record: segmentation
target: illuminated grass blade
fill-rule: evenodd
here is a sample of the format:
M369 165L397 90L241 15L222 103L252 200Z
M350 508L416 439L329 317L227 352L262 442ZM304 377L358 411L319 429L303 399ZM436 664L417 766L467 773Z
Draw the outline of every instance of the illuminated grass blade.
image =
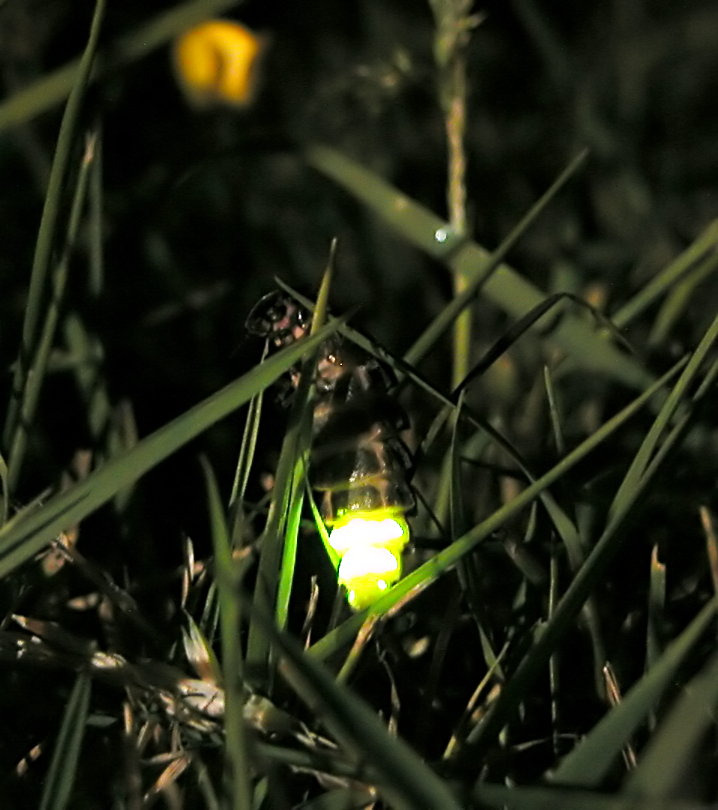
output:
M310 445L313 411L310 400L314 378L315 357L313 352L307 352L304 358L297 391L294 397L275 477L275 482L266 523L262 536L261 551L253 603L256 613L260 615L275 614L279 628L285 628L287 621L289 600L295 567L298 532L303 499L305 472L305 459ZM247 662L253 677L263 679L267 676L269 665L269 641L262 627L255 622L253 614L250 624L247 654ZM329 265L320 287L319 300L325 313L333 256L333 246ZM314 335L322 333L326 327L312 328ZM317 350L321 342L311 347ZM342 318L333 323L340 325ZM318 313L320 320L324 313Z
M92 682L90 676L82 672L78 676L64 713L60 732L54 747L53 755L48 774L46 778L39 810L61 810L68 806L73 786L88 714Z
M452 544L405 577L375 604L370 612L379 614L384 613L412 592L422 591L443 573L451 568L476 545L538 497L546 488L566 474L574 466L600 445L654 396L683 368L684 362L680 361L673 368L613 417L605 423L546 473L528 486L515 498L503 506ZM563 610L554 619L555 625L552 629L554 633L562 632L570 625L598 575L593 570L595 563L589 567L590 556L578 576L584 575L578 586L575 579L570 599L568 591L562 602ZM310 651L320 659L324 659L352 641L366 614L362 613L345 622L311 647ZM601 556L606 552L600 551Z
M443 220L387 183L375 174L331 148L314 145L306 151L308 163L342 186L381 218L400 235L435 259L444 262L454 271L480 276L493 260L491 254L477 244L463 239L453 240ZM650 375L632 358L625 355L585 323L568 314L547 339L558 346L584 370L597 372L641 390L650 380ZM546 299L546 295L505 264L500 264L482 288L482 294L514 318L519 318ZM450 309L436 329L441 333L453 322L454 314ZM431 345L436 338L433 334L425 340Z
M47 295L46 287L52 252L54 248L64 189L68 175L70 154L74 142L78 119L85 90L94 61L105 7L105 0L97 0L87 45L73 77L72 88L61 122L34 253L20 347L13 377L11 398L3 432L3 445L8 447L16 430L20 400L28 370L29 357L35 348L40 312Z
M276 607L277 625L280 629L285 629L288 623L289 605L294 578L300 524L303 507L306 475L306 460L309 456L312 436L313 414L312 399L318 348L303 359L300 375L300 383L296 396L297 440L292 460L292 475L284 543L280 568ZM310 329L310 335L316 334L326 322L328 315L328 300L335 269L337 242L335 238L331 243L329 258L321 281Z
M239 0L193 0L157 15L148 22L104 49L98 56L99 70L95 70L95 77L108 73L142 58L153 50L165 44L185 29L214 15L221 14L237 4ZM61 103L70 92L76 79L79 67L79 60L75 60L58 69L15 94L0 105L0 132L8 127L30 120L39 114Z
M669 645L663 655L643 678L625 695L624 699L607 713L604 717L564 760L550 776L552 782L588 788L599 787L622 748L645 720L665 692L674 682L677 671L691 650L713 622L718 608L718 599L714 598L703 609L677 639Z
M305 339L283 350L263 364L200 403L158 430L121 455L113 459L74 486L55 496L40 508L29 514L19 513L0 530L0 577L4 576L38 552L62 531L78 523L85 517L208 427L248 401L254 395L268 386L290 367L305 352L322 342L337 326L333 320L314 337Z

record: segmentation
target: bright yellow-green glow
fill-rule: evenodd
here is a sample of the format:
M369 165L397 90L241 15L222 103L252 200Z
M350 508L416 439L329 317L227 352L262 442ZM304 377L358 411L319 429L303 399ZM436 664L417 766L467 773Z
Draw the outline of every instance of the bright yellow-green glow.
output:
M329 542L340 558L337 574L339 584L346 587L349 604L357 610L368 607L389 587L399 580L402 572L401 559L402 552L409 539L409 530L407 522L402 516L392 515L390 511L383 511L371 517L348 516L336 524L330 535Z
M379 518L368 518L352 517L345 522L337 524L330 535L330 543L335 550L341 554L357 545L372 546L386 546L398 540L404 545L408 539L408 527L404 520L391 517Z
M373 546L367 546L348 551L341 560L338 571L338 583L347 587L347 600L356 611L370 606L384 590L397 581L401 575L401 558L387 549Z
M244 108L252 102L256 88L257 64L263 48L263 40L253 32L238 23L225 20L212 20L189 29L174 42L174 60L176 76L190 104L198 109L221 104Z

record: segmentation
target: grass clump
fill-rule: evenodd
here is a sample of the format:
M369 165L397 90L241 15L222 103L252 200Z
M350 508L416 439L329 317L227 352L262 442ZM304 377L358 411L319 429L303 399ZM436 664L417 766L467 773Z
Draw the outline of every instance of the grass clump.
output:
M556 18L527 1L499 9L435 0L421 10L377 2L339 7L317 0L295 16L247 3L180 3L149 19L139 3L110 9L100 0L93 16L59 1L53 27L31 27L27 7L8 3L0 11L19 38L6 55L0 171L24 182L7 206L1 309L3 332L0 576L3 719L0 771L12 807L455 808L702 808L717 802L714 771L718 552L715 529L716 228L710 124L702 104L716 61L704 35L716 12L698 2L671 11L670 21L652 1L610 12L594 3ZM337 338L394 370L398 384L390 394L410 416L416 504L403 577L366 609L353 613L339 593L311 488L312 371ZM252 106L198 112L185 106L165 47L185 28L220 12L261 33L267 49ZM277 284L311 310L329 243L333 245L310 336L267 354L244 333L244 318L255 302ZM73 38L81 12L87 42Z

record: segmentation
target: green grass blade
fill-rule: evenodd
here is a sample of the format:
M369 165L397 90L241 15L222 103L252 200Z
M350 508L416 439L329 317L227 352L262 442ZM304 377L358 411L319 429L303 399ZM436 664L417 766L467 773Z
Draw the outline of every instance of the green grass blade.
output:
M664 432L673 418L682 400L687 398L691 386L712 346L718 338L718 316L716 316L697 347L672 391L661 407L651 427L643 441L611 504L609 514L620 514L624 512L628 503L632 502L634 498L633 494L646 470Z
M184 30L210 17L223 13L237 4L239 0L191 0L158 15L145 24L106 47L98 56L99 69L94 77L101 76L140 59L155 49L165 44ZM0 105L0 132L7 128L32 119L41 113L61 103L71 91L80 66L80 60L74 60L16 93Z
M303 483L306 477L303 464L300 464L294 477L287 518L278 582L276 601L276 609L277 625L282 629L286 628L289 620L289 606L294 580L301 519L304 501L304 488Z
M92 163L88 199L88 247L89 267L87 288L91 297L95 299L103 292L105 275L103 213L105 211L103 181L103 137L102 124L98 121L94 126L95 138L95 155Z
M244 500L252 469L261 420L263 401L263 390L250 400L241 441L229 503L232 547L239 548L243 541ZM266 359L268 347L265 347L260 363Z
M8 521L9 504L8 473L7 465L3 456L0 454L0 528Z
M251 467L254 456L261 418L263 399L263 391L251 399L249 406L238 457L230 500L230 507L238 507L244 499L251 472Z
M225 754L227 807L233 810L249 810L252 806L251 798L249 745L243 714L244 695L243 680L243 664L240 643L240 602L238 591L241 586L241 579L237 574L237 567L233 561L230 541L221 501L215 477L209 464L203 458L203 468L206 482L214 555L220 617L220 628L222 644L222 667L225 698Z
M290 414L288 427L282 444L267 521L262 537L261 551L253 604L256 610L250 622L247 652L247 663L254 679L264 683L269 675L269 640L262 626L254 621L254 615L274 614L280 627L286 626L288 602L294 575L298 531L305 476L305 458L309 448L313 414L310 399L314 378L315 356L309 351L304 360ZM326 310L328 276L332 274L329 270L325 275L320 288L319 299L325 312ZM327 328L323 326L315 335Z
M693 268L673 287L656 316L649 335L647 343L649 348L655 348L662 347L669 339L671 330L686 314L686 310L692 297L702 282L715 273L718 268L718 253L712 251L698 265Z
M105 7L105 0L97 0L86 47L77 69L73 75L72 89L61 122L34 253L20 347L13 376L12 391L3 433L3 446L8 447L17 427L18 411L28 369L28 358L34 350L41 308L46 295L46 280L56 236L64 189L69 169L69 163L82 102L95 58Z
M666 619L666 597L667 593L666 582L666 566L659 557L659 547L657 543L652 548L650 567L648 601L647 610L646 637L646 671L650 670L659 657L663 646L661 637Z
M11 492L15 487L19 478L26 450L29 430L33 422L54 340L69 273L70 262L75 246L84 206L93 157L94 138L90 136L87 141L85 153L82 160L71 208L66 238L62 253L52 277L51 296L41 329L36 351L23 386L18 419L11 439L8 463L9 474L8 479Z
M610 319L620 330L626 326L661 296L665 292L675 285L696 263L700 261L708 254L714 251L718 242L718 220L715 220L699 235L697 239L649 282L629 301L620 308Z
M385 221L397 233L438 261L446 262L453 271L481 274L491 260L490 254L477 244L463 239L456 241L447 233L445 221L397 190L376 175L335 150L322 146L312 146L305 152L309 164L342 186ZM633 358L626 356L585 323L568 314L551 335L550 340L586 370L601 373L635 388L643 388L652 378ZM514 318L519 318L543 301L546 295L505 264L500 264L481 290L486 297Z
M61 727L54 749L52 759L45 783L40 803L40 810L61 810L68 806L73 786L88 714L92 682L88 674L80 673L77 678L64 713Z
M521 697L534 681L548 661L552 651L570 625L620 547L624 522L670 452L682 437L690 419L690 412L673 429L642 476L631 490L624 493L620 509L615 509L610 513L604 530L584 564L572 582L558 606L552 620L544 626L532 649L525 657L515 672L513 677L482 723L475 730L470 740L479 749L496 736L520 701ZM695 356L701 354L705 344L710 342L711 326L695 354L685 366L692 366L692 376L696 375L700 365L693 362ZM684 371L675 387L684 389L688 382ZM713 381L717 363L705 378ZM662 418L663 407L654 424ZM705 380L700 389L708 388ZM673 370L681 368L679 363Z
M547 487L567 474L569 470L599 446L657 393L683 368L684 361L680 361L673 368L585 440L546 473L528 486L515 498L503 506L452 544L404 578L377 600L371 611L379 614L384 613L413 591L419 592L424 589L440 575L452 567L478 543L483 540L540 495ZM348 620L312 646L310 650L317 658L324 659L350 642L366 617L365 611ZM584 574L584 581L575 587L569 598L570 589L564 597L555 617L556 626L551 629L558 634L568 627L590 591L592 581L585 577L588 561L579 574ZM498 732L493 724L490 731Z
M691 766L696 755L698 746L715 724L715 712L718 705L718 655L714 655L698 674L686 685L685 689L675 702L665 719L654 732L636 768L626 782L625 791L628 795L666 799L682 790L690 790Z
M291 582L293 567L290 557L296 552L296 537L288 537L287 526L293 489L301 477L303 468L300 456L299 437L304 419L300 398L306 399L309 393L309 381L302 378L293 404L278 463L266 522L261 538L260 556L253 602L256 612L275 615L278 621L282 621L284 617L277 616L279 583L282 578L282 571L286 572L282 585L283 599ZM250 620L247 652L247 664L253 683L268 684L270 671L269 652L269 640L261 624L254 622L254 612ZM290 582L285 577L290 576Z
M17 515L0 530L0 577L5 576L40 550L62 531L76 524L123 489L136 481L146 472L215 422L223 418L273 382L306 352L325 340L336 328L336 322L332 321L317 334L283 350L263 364L187 411L93 473L81 482L49 500L44 506L28 515Z
M380 789L396 808L435 810L457 810L460 806L445 783L401 740L391 736L382 722L371 709L350 690L335 681L319 663L303 652L294 640L278 632L265 620L263 624L275 648L281 655L279 669L282 675L299 696L344 747L375 774Z
M587 788L598 787L606 776L612 764L621 753L622 748L643 722L667 689L673 684L676 673L688 654L712 623L718 610L718 598L714 597L693 620L690 624L667 648L659 660L625 696L621 702L611 709L571 753L566 756L550 778L554 782Z
M289 606L294 578L299 534L307 477L307 465L305 460L309 458L312 437L314 412L312 401L316 371L317 357L315 351L303 361L300 377L300 385L296 395L297 411L297 441L294 459L284 544L282 552L282 561L280 566L276 608L277 625L281 630L287 627L289 615ZM329 295L335 271L337 240L332 239L328 261L323 275L313 312L310 335L317 333L327 320Z
M411 364L417 364L430 348L436 344L441 336L460 316L463 311L483 288L489 283L492 275L496 273L503 260L527 229L545 208L554 196L573 175L586 159L588 153L584 151L575 159L569 165L551 186L524 216L503 241L487 258L479 269L469 262L453 265L451 257L448 261L454 272L462 271L466 274L464 287L434 320L407 353L404 359ZM545 302L541 302L538 306L545 306Z

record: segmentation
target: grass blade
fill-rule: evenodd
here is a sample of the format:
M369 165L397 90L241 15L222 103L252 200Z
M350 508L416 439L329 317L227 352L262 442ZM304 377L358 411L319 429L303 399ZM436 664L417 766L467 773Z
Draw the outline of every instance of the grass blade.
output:
M534 681L548 661L553 650L570 625L620 547L621 529L630 512L671 450L683 435L689 419L688 413L671 432L642 477L630 489L624 488L625 480L619 489L622 493L620 509L614 508L610 511L606 526L587 559L572 582L558 606L552 620L546 624L532 649L523 660L497 701L487 715L482 724L476 727L470 739L471 743L479 748L494 739L520 701L521 697ZM663 406L648 433L653 434L655 426L666 418L666 406L676 406L676 388L683 394L696 375L701 365L700 361L713 341L718 319L707 332ZM705 380L700 389L708 387ZM706 380L713 379L709 371ZM632 472L633 464L626 477ZM691 374L686 374L690 366ZM679 363L674 370L681 368Z
M718 340L718 316L716 316L692 355L681 376L668 397L661 407L651 427L641 445L613 500L609 511L610 515L623 513L634 498L633 494L645 472L657 448L661 436L673 418L682 400L687 397L688 391L713 344Z
M243 715L244 692L243 685L243 664L240 643L240 600L237 593L242 584L232 557L230 541L215 476L209 464L203 458L203 467L206 483L214 554L219 606L222 647L222 667L225 698L225 762L226 772L225 787L229 801L227 806L233 810L249 810L252 805L251 799L249 746Z
M28 359L34 348L42 304L45 297L46 277L48 272L60 214L62 198L69 168L69 161L82 102L95 58L105 7L105 0L97 0L88 40L84 53L73 76L72 90L61 121L56 148L43 208L34 254L20 347L13 377L11 398L3 433L3 443L7 448L16 429L21 396L25 383Z
M53 755L40 803L40 810L60 810L68 806L73 786L88 714L92 682L90 677L85 673L79 673L64 713L61 728L54 748Z
M690 651L712 623L718 610L718 598L714 597L701 611L679 637L672 642L658 661L626 695L622 701L606 714L603 718L572 752L565 757L558 768L550 777L552 782L587 788L598 787L606 776L612 764L620 754L622 748L643 722L668 687L672 685L677 671Z
M300 649L294 640L279 632L264 619L262 624L281 656L279 670L285 679L314 714L318 716L341 744L375 774L380 788L397 808L436 810L457 810L460 806L445 783L402 741L391 736L382 722L353 692L335 681L323 667Z
M161 428L121 455L114 458L79 483L51 499L41 508L28 515L23 513L17 515L0 530L0 577L4 576L38 552L62 531L76 524L123 489L136 481L146 472L215 422L223 418L273 382L305 352L317 345L336 329L336 322L332 321L317 334L281 351L262 365L225 387Z
M27 444L29 429L33 422L53 343L69 273L70 260L74 249L82 215L93 157L94 137L88 136L85 153L83 157L72 203L65 245L52 277L51 296L43 322L35 354L24 383L19 408L19 416L11 439L8 466L8 481L11 492L15 487L19 478Z
M620 330L626 326L647 308L658 298L684 277L687 272L710 253L714 251L718 242L718 220L715 220L700 234L694 242L648 283L629 301L620 308L610 319Z
M305 460L309 450L313 414L311 395L315 377L314 371L316 360L313 352L308 352L304 359L289 418L288 428L283 441L266 525L262 536L261 551L253 604L260 616L273 612L281 629L286 626L290 593L294 575L298 534L304 492ZM247 652L248 665L254 678L265 680L269 671L269 641L261 625L251 619ZM335 247L333 245L329 265L323 277L318 299L320 307L312 327L314 336L324 330L318 325L325 315Z
M524 489L519 495L403 579L377 600L371 611L378 614L385 613L413 591L418 592L424 589L443 573L451 568L476 545L534 500L548 487L563 476L632 416L673 377L679 372L685 363L681 361L616 415L610 419L546 473ZM362 612L348 620L312 646L309 650L320 659L324 659L350 642L366 617L366 613ZM554 631L560 633L568 626L583 603L590 589L586 581L575 587L576 580L564 597L554 620L558 626L549 625ZM589 560L578 575L588 570ZM492 724L491 731L499 731Z
M694 778L691 767L698 745L715 723L715 711L718 704L718 655L714 655L699 673L688 683L663 722L653 734L636 770L632 773L626 784L625 791L631 796L668 798L683 790L691 790L691 782Z
M331 148L314 145L307 150L306 157L309 164L342 186L387 223L393 230L436 260L447 263L454 272L468 272L478 277L490 264L492 255L478 244L464 239L454 241L442 219L397 190L373 173ZM557 345L570 357L574 357L585 370L600 373L634 388L643 388L652 378L633 358L625 355L585 323L568 314L550 336L551 342ZM546 295L505 264L500 264L482 288L482 294L514 318L519 318L542 302Z

